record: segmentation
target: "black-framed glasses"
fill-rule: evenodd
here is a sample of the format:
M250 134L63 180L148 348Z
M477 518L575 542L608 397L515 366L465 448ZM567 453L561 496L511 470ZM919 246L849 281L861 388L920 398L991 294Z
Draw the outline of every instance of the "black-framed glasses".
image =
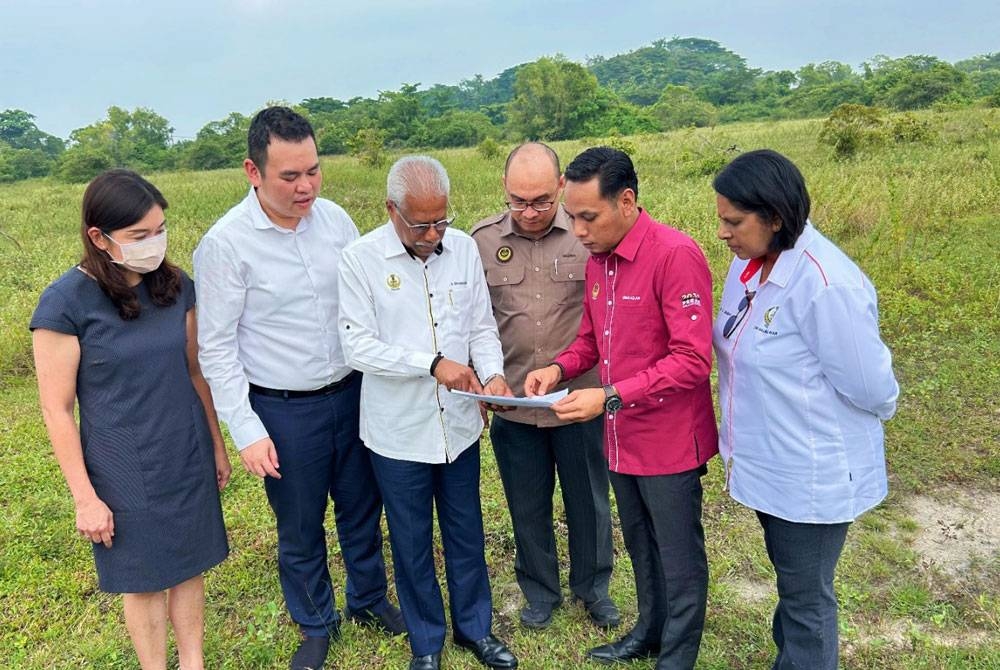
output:
M402 213L398 205L393 201L394 209L402 221L410 230L419 233L426 233L432 227L439 233L444 232L455 221L456 217L454 214L448 218L431 223L424 223L414 224L410 223Z
M524 211L530 208L539 213L548 211L554 206L555 202L553 201L516 202L506 201L505 204L511 211L520 212Z
M729 338L746 317L749 312L751 304L756 292L747 290L744 297L739 303L737 312L730 317L725 324L723 330L723 334L724 338Z

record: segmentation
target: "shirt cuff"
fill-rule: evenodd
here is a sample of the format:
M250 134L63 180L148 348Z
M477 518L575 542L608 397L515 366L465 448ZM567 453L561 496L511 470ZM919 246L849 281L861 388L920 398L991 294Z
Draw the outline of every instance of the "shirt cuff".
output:
M611 382L617 391L624 404L629 404L635 402L643 397L645 393L641 383L634 377Z
M259 418L255 415L237 426L228 426L230 434L237 449L241 451L256 442L264 438L268 437L268 432Z

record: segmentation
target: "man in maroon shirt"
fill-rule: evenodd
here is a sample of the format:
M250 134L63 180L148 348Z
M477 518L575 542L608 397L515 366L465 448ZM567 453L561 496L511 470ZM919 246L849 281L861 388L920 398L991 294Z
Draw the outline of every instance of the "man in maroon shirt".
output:
M597 364L603 388L578 389L551 407L560 419L584 421L605 413L605 447L624 537L635 575L639 617L633 629L620 640L589 650L588 657L609 664L657 655L656 669L694 668L704 624L708 574L701 521L702 485L707 462L717 451L717 431L710 391L712 305L711 276L703 252L687 235L655 221L637 204L638 180L630 157L617 150L599 146L582 152L565 170L565 209L577 238L592 253L586 267L584 314L575 340L548 366L528 373L524 388L527 395L545 394L561 380L572 379Z

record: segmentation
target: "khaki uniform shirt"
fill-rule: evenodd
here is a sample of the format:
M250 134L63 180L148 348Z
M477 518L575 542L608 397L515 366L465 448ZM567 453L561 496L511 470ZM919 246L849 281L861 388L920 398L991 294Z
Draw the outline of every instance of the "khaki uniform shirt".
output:
M561 204L552 225L544 236L536 240L516 233L509 211L482 220L473 227L471 233L478 246L503 347L505 375L510 387L517 397L524 395L524 381L529 371L546 366L575 339L582 315L585 267L590 254L577 240ZM544 427L566 425L549 409L516 408L501 414L507 420ZM596 368L557 388L577 389L600 386Z

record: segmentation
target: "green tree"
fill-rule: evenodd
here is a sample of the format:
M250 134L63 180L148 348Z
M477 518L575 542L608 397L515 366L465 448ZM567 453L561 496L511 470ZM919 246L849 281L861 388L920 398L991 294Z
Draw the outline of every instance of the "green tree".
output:
M6 109L0 113L0 145L5 144L13 149L36 150L41 152L50 159L56 158L66 148L63 140L40 130L34 122L35 116L25 111L18 109Z
M971 92L968 82L968 75L955 67L933 56L912 55L896 59L879 56L864 64L866 84L875 103L901 110L909 110L927 107L940 100L967 98Z
M241 113L233 112L224 119L208 123L200 129L195 139L186 150L182 165L192 169L217 169L227 167L235 167L241 164L247 153L246 139L251 119Z
M714 125L718 120L718 110L709 102L699 99L692 89L685 86L667 85L656 104L652 108L652 114L660 123L663 129L667 130L689 126L702 127Z
M439 148L448 147L471 146L478 144L487 137L497 137L498 129L493 126L489 118L484 113L461 110L451 110L441 116L427 120L421 133L415 138L417 144L426 145Z
M399 91L383 91L379 93L377 111L378 126L384 131L387 143L398 146L406 145L420 130L425 117L417 94L418 84L403 84Z
M555 140L577 137L599 111L597 100L598 85L596 77L579 64L568 61L561 54L554 57L544 57L521 68L518 72L514 88L515 96L508 108L508 128L511 134L519 138Z
M74 144L66 153L86 151L84 164L91 163L94 156L105 156L109 158L112 166L146 170L164 168L173 131L165 118L146 108L137 108L131 112L115 106L108 108L108 117L87 127L74 130L69 137Z

